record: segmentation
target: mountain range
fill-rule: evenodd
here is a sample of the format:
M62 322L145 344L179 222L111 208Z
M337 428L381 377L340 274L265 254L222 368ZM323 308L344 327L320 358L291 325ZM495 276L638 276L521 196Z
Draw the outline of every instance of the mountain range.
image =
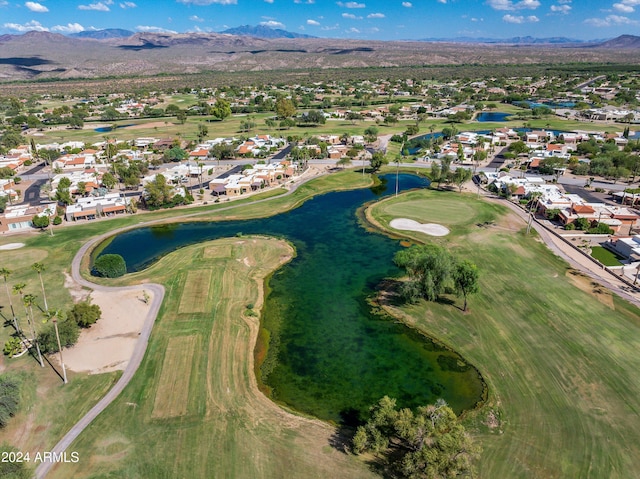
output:
M428 67L464 65L490 65L563 64L576 62L640 64L640 36L625 35L605 42L579 43L557 39L533 39L526 37L507 43L465 43L425 41L375 41L281 36L290 33L267 28L242 27L238 33L136 33L119 29L110 29L66 36L48 32L28 32L22 35L0 35L0 82L40 79L59 79L140 76L210 72L298 71L302 76L318 70L381 67ZM266 38L258 35L277 35Z

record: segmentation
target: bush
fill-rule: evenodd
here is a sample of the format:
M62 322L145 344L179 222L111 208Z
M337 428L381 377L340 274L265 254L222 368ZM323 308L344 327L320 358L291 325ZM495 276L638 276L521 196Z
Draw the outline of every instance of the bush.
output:
M80 334L80 328L76 322L72 319L68 318L57 322L60 339L61 347L69 347L75 344ZM54 326L51 322L39 333L38 340L42 353L54 353L59 351Z
M95 261L92 271L93 276L98 276L112 278L120 277L126 273L126 264L124 259L122 256L115 254L107 254L99 256Z
M607 234L609 235L614 233L614 231L607 225L603 223L598 223L597 226L588 229L586 233L593 234Z
M101 310L99 306L90 304L89 301L83 301L74 305L72 309L68 311L67 318L76 322L80 327L85 328L89 327L97 321L101 316Z
M567 230L574 230L576 229L576 225L575 227L574 223L569 223L565 225L564 229Z
M60 225L62 222L62 218L59 216L55 216L53 220L53 225Z
M576 229L583 230L587 230L590 226L591 225L589 220L588 219L583 217L579 217L574 221L575 227Z
M22 343L19 337L11 337L5 344L3 350L4 355L11 357L21 352L22 348Z
M20 388L21 382L17 377L6 374L1 376L0 377L0 427L5 427L10 419L17 412L20 400Z

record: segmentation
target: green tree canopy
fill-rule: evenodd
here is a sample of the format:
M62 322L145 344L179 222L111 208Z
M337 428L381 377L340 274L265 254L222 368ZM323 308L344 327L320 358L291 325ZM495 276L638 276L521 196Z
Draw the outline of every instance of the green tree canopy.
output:
M409 279L403 283L400 291L403 298L411 302L416 302L420 299L425 299L429 301L434 301L452 285L452 276L454 267L452 258L448 251L439 245L429 244L425 245L415 245L400 251L393 257L396 265L406 270Z
M276 113L279 118L288 118L293 116L296 114L296 110L292 100L284 97L281 97L276 101L275 108Z
M120 277L126 273L126 264L124 259L122 256L115 254L105 254L98 257L95 261L93 266L92 273L97 276L112 278Z
M475 477L473 463L479 456L480 448L473 443L472 439L458 420L453 410L440 400L433 405L421 406L415 412L408 408L397 410L396 400L386 396L370 409L370 418L365 425L358 428L353 439L353 449L355 453L372 452L383 456L386 460L386 472L393 477L403 477L415 479L440 479L458 477Z
M232 111L231 110L230 104L226 99L218 98L215 104L211 109L211 114L219 120L223 120L231 115Z
M80 329L77 323L73 319L66 318L57 322L61 345L63 348L73 346L76 342L80 333ZM38 336L38 342L43 352L49 354L58 352L58 345L55 330L54 323L49 323L43 327Z
M67 313L67 318L73 320L82 328L87 328L96 322L101 316L101 310L100 306L92 304L88 301L82 301L75 304Z

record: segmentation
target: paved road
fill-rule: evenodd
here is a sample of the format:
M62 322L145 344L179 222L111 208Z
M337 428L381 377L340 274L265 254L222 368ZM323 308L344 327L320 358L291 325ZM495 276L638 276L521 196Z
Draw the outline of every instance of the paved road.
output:
M23 197L23 203L28 203L32 206L37 206L41 204L40 193L41 186L45 184L48 181L45 179L38 179L31 184L25 191Z

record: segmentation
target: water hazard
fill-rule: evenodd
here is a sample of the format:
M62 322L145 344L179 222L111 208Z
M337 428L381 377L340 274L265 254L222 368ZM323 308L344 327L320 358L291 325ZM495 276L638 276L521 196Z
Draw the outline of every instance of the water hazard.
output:
M325 194L308 201L299 208L273 217L253 220L203 223L189 223L138 229L117 236L102 252L122 254L130 271L142 269L163 255L181 246L238 234L263 234L286 238L296 246L297 257L274 274L270 281L262 322L263 331L268 331L270 338L267 356L258 374L274 400L322 419L352 424L362 417L368 407L385 394L397 398L402 407L416 407L443 397L457 412L472 408L483 396L484 384L478 372L458 355L393 319L375 314L367 300L384 278L401 274L392 263L393 255L400 247L397 241L364 230L356 218L356 208L384 193L387 179L383 178L382 187ZM427 181L412 175L400 175L401 190L427 186ZM395 188L395 176L388 179Z

